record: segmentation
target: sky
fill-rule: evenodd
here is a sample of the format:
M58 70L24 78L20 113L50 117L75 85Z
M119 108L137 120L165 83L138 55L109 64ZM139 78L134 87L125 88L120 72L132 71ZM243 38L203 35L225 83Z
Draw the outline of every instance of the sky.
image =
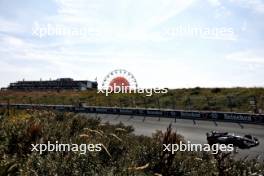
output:
M264 87L264 0L258 0L47 0L43 1L31 0L0 0L0 87L6 87L11 82L22 80L47 80L68 77L80 80L84 79L93 80L97 79L100 86L106 74L116 69L124 69L132 73L135 77L139 87L144 88L164 87L173 88L204 87Z

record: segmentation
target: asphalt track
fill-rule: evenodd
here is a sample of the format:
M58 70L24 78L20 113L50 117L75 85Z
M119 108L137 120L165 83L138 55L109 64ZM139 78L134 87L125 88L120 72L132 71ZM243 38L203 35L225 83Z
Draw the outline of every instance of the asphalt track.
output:
M217 122L200 120L182 119L178 119L176 120L167 118L163 118L151 117L146 117L145 119L141 116L114 115L102 114L88 114L87 117L100 117L104 123L108 121L113 124L121 122L127 125L132 125L135 130L134 134L141 135L151 136L156 130L160 130L165 131L169 124L172 124L173 129L184 136L186 140L188 140L196 144L203 144L207 143L206 136L206 132L209 132L213 130L234 133L240 135L250 134L255 136L260 140L260 145L256 147L249 149L241 150L243 149L238 149L238 154L237 152L236 157L243 158L256 158L263 161L264 159L264 125L245 124L225 122Z

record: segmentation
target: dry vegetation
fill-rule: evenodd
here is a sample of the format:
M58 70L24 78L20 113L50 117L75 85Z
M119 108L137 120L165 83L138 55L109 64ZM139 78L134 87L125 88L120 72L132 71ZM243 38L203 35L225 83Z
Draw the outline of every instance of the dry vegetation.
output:
M246 112L254 111L257 109L264 109L264 88L215 88L211 89L207 88L201 88L197 87L192 89L181 89L171 90L166 94L153 95L150 98L140 94L112 94L107 97L103 94L97 94L96 91L77 91L45 92L24 92L4 91L0 91L0 103L6 103L9 99L11 103L32 103L55 104L77 104L81 102L88 105L107 106L136 107L163 108L184 109L207 110L227 111ZM250 101L255 99L256 107L250 106Z
M174 132L169 126L165 134L159 131L152 135L154 137L137 136L133 134L133 128L122 124L114 125L107 123L102 124L99 119L82 117L69 113L64 114L46 111L27 110L29 111L13 111L8 118L5 111L0 112L1 117L0 122L0 175L100 175L164 175L217 175L222 176L233 175L254 175L263 174L264 165L256 160L234 160L232 154L221 153L214 155L209 153L193 152L177 152L174 154L163 152L162 144L177 143L184 140L183 136ZM106 147L100 152L92 152L82 155L77 152L46 152L41 155L39 153L31 152L31 143L45 143L48 141L55 142L56 140L62 143L101 143Z

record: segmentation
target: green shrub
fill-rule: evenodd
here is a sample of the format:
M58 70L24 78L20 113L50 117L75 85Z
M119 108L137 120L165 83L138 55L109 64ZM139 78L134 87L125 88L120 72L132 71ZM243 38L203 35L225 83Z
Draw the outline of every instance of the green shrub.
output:
M116 125L112 125L108 123L101 123L100 119L77 115L70 113L57 113L46 111L36 111L18 112L4 117L0 122L0 175L103 175L164 175L230 175L255 175L263 173L264 165L256 160L234 160L231 154L220 153L216 155L204 152L177 152L173 154L163 151L163 144L177 143L184 141L184 137L177 133L169 126L165 133L158 131L151 137L141 136L137 136L133 134L133 127L129 126L125 126L121 123ZM65 143L74 143L78 144L87 143L100 143L104 145L102 151L98 152L88 152L84 155L77 152L46 152L42 154L31 151L31 144L40 143L47 143L47 141Z

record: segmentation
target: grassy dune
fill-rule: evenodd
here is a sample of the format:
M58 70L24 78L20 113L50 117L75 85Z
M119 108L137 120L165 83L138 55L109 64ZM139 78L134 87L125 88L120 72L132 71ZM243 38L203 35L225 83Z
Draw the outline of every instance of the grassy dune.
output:
M147 97L141 94L112 94L108 97L103 94L97 94L96 91L71 91L49 92L25 92L3 91L0 92L0 102L7 102L9 99L11 103L33 103L56 104L77 104L81 102L88 105L107 106L136 107L161 108L186 109L205 110L230 111L243 112L249 112L256 111L256 109L264 109L264 88L215 88L211 89L207 88L201 88L197 87L192 89L179 89L171 90L166 94L154 94L153 96ZM250 100L255 100L257 106L250 105Z

